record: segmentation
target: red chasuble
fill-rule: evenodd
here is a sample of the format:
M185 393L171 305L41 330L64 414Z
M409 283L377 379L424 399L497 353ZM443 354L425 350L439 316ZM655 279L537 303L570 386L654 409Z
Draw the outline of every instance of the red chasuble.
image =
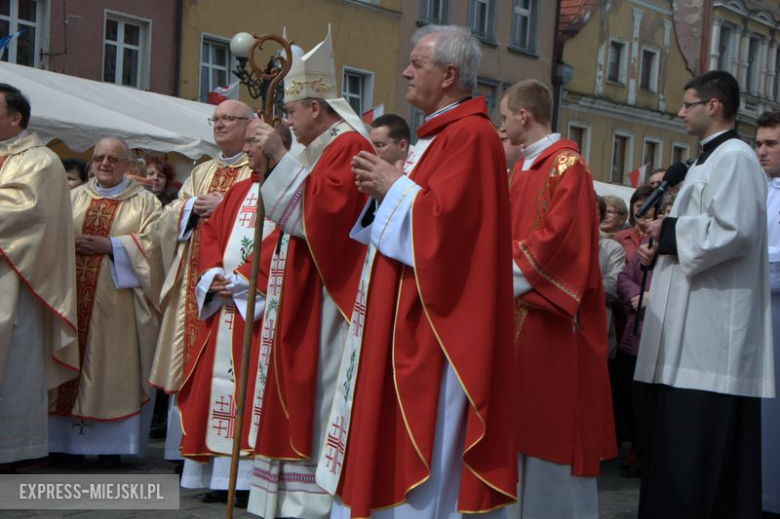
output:
M257 436L256 453L269 458L299 460L312 458L312 423L319 411L315 407L322 292L323 285L346 321L351 313L355 299L366 247L348 237L365 204L367 197L356 190L350 160L361 151L374 152L371 144L357 132L348 132L337 137L325 149L304 184L302 201L305 238L290 236L275 337L270 360L270 367L263 398L262 417Z
M518 452L552 462L570 465L574 476L597 476L601 459L616 456L616 447L607 364L608 347L604 296L598 258L598 221L591 175L574 142L561 140L548 147L534 162L529 171L522 171L522 160L515 166L510 187L514 260L533 289L516 299L516 371L514 392L517 396L516 429Z
M188 371L184 372L184 383L177 397L177 404L181 412L182 430L181 452L183 456L200 461L206 461L206 457L216 455L206 447L210 400L210 394L220 312L218 311L205 320L200 321L194 354L195 360ZM201 229L198 263L199 270L193 277L197 280L202 273L212 268L222 267L223 258L237 216L252 184L259 181L260 176L254 172L250 178L240 182L230 189L210 218L206 219ZM258 291L264 294L266 289L268 270L272 253L279 234L275 231L263 241L258 282ZM232 351L236 382L240 374L240 362L245 322L237 310L233 315ZM253 407L253 400L255 379L254 372L250 371L247 387L241 451L251 450L248 441L251 424L250 413ZM253 347L250 354L250 366L258 366L257 338L260 332L262 320L253 324ZM251 256L239 271L245 278L250 270Z
M466 101L419 127L419 138L435 137L417 164L410 178L422 188L411 205L414 269L377 253L369 287L364 334L344 469L338 491L353 517L366 517L374 510L402 503L410 490L426 482L430 474L440 382L447 360L453 368L468 399L461 474L444 474L444 478L459 478L458 511L465 512L487 511L514 501L517 482L517 460L512 436L514 400L512 389L512 292L509 206L504 152L486 111L483 98Z

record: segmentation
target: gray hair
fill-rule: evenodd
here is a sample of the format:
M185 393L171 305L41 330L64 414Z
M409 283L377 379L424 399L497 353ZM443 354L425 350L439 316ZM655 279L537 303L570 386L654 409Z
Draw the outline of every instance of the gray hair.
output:
M415 46L423 37L433 33L437 34L434 47L432 59L434 65L442 69L453 64L458 70L458 81L457 86L462 90L472 93L476 90L478 73L481 56L481 50L477 41L466 28L454 25L426 25L416 31L411 41Z

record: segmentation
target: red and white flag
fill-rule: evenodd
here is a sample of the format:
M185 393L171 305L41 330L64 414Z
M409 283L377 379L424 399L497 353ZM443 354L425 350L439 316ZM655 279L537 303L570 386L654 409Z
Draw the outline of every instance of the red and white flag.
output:
M207 103L215 105L218 105L222 102L229 99L237 99L237 97L239 82L237 81L225 87L217 87L212 91L207 94Z
M370 125L373 121L384 114L384 103L362 113L362 121L366 124Z
M646 174L649 164L645 164L640 167L628 173L628 177L630 181L632 187L636 188L645 183Z

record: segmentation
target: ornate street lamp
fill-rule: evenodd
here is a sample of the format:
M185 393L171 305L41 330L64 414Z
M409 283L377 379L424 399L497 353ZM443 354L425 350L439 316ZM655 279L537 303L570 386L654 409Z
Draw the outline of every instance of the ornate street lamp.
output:
M238 62L237 67L232 72L247 88L250 95L253 99L262 98L264 107L267 103L266 98L268 94L268 89L272 80L282 70L281 50L271 56L265 66L259 66L255 60L255 50L262 50L262 40L257 36L246 32L236 33L231 40L230 47L231 52ZM285 113L283 100L284 96L283 82L279 82L273 94L273 104L277 116ZM293 59L298 59L304 55L303 50L290 42Z

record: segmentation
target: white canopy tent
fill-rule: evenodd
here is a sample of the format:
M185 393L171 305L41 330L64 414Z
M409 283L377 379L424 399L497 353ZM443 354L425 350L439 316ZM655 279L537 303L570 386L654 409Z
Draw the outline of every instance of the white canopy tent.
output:
M0 81L20 89L30 100L32 113L29 129L38 133L44 142L59 140L74 152L82 152L92 147L99 138L110 135L123 139L131 148L164 153L178 153L196 161L203 155L214 156L218 153L207 119L213 115L215 106L178 98L41 70L30 67L0 62Z
M627 207L630 207L630 199L636 188L631 187L597 181L593 181L594 189L597 194L601 196L616 196L624 200Z

